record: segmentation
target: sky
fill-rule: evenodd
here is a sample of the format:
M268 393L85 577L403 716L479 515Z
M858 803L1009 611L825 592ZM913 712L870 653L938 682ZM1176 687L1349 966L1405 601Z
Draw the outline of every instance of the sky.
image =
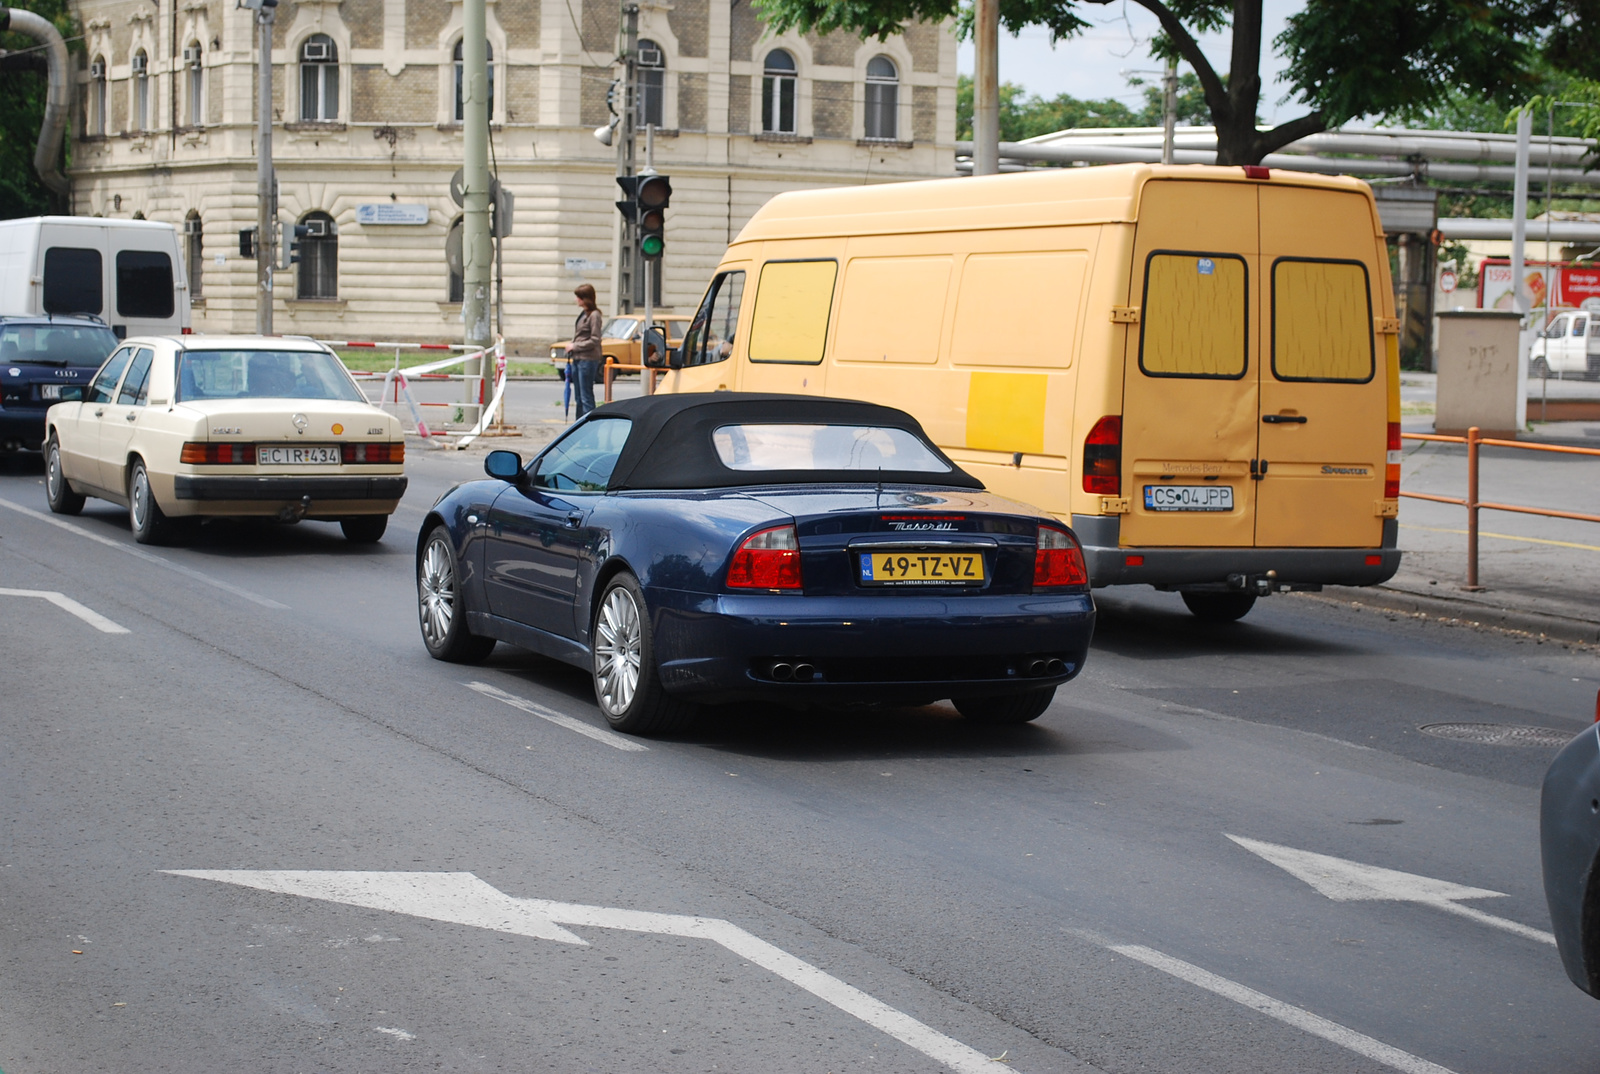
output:
M1078 6L1084 17L1098 25L1052 48L1047 30L1032 27L1014 39L1002 30L999 51L1000 80L1021 85L1030 94L1051 98L1064 92L1083 99L1117 98L1134 107L1143 106L1143 92L1128 85L1122 71L1150 70L1145 79L1159 78L1158 64L1149 55L1148 42L1159 27L1155 17L1130 0L1119 0L1110 4L1084 3ZM1270 123L1293 118L1301 113L1294 103L1278 104L1286 89L1274 82L1284 66L1282 59L1272 54L1271 42L1284 28L1287 17L1304 6L1304 0L1264 0L1262 117ZM1201 37L1202 45L1215 68L1226 72L1231 38L1225 33ZM971 43L962 41L958 49L958 71L971 75L975 57Z

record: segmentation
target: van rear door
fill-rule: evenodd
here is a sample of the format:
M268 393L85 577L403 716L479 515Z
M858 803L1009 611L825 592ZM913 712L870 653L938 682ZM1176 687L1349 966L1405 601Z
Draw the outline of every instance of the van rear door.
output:
M1139 309L1139 331L1128 333L1122 421L1122 494L1130 501L1119 532L1124 546L1250 547L1255 539L1255 484L1249 475L1257 438L1259 332L1255 327L1258 232L1257 196L1254 184L1157 180L1146 184L1141 195L1129 292Z
M1257 482L1255 544L1262 547L1379 547L1383 523L1377 509L1383 497L1387 442L1387 380L1373 318L1381 309L1375 260L1381 248L1368 200L1357 193L1268 184L1259 185L1261 253L1259 320L1263 359L1258 365L1261 404L1258 436L1261 479Z

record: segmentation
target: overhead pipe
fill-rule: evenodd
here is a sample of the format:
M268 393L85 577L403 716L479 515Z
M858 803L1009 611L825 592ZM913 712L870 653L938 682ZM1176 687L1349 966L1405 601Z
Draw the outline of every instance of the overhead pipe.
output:
M0 31L9 30L25 34L39 41L45 48L48 85L45 114L34 156L34 167L44 185L63 199L70 195L70 184L59 168L62 143L70 112L69 59L65 42L51 22L35 13L21 9L0 7Z

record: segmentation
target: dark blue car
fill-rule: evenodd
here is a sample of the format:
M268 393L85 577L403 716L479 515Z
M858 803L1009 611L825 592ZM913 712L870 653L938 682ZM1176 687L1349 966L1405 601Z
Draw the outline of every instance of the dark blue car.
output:
M119 342L111 329L97 318L81 316L0 316L0 449L10 452L39 449L43 436L46 411L57 402L78 399L106 358L115 350Z
M1579 988L1600 999L1600 722L1573 739L1560 751L1547 773L1542 786L1540 826L1543 876L1553 930L1566 973ZM1600 700L1596 720L1600 721Z
M876 702L920 704L948 698L969 720L1020 723L1045 712L1057 687L1080 673L1096 616L1079 542L1065 525L1026 506L988 494L931 443L913 417L893 408L849 400L720 392L635 398L598 408L525 466L514 452L491 452L485 466L494 479L460 484L434 505L419 534L417 569L421 630L429 651L440 660L479 661L501 640L591 670L601 710L616 730L649 734L683 725L697 701Z

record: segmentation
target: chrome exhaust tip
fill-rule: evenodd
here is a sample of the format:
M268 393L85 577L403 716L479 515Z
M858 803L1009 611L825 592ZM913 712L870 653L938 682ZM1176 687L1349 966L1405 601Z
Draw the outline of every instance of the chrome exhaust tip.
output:
M1041 676L1047 673L1047 662L1042 659L1037 659L1028 664L1028 674L1031 676Z
M794 665L793 672L794 681L807 682L814 680L816 676L816 670L814 666L806 663Z
M1050 659L1046 665L1046 673L1051 676L1056 676L1064 674L1067 671L1065 662L1060 659Z
M769 670L770 675L774 680L781 681L788 681L794 676L794 669L790 664L782 662L772 664Z

